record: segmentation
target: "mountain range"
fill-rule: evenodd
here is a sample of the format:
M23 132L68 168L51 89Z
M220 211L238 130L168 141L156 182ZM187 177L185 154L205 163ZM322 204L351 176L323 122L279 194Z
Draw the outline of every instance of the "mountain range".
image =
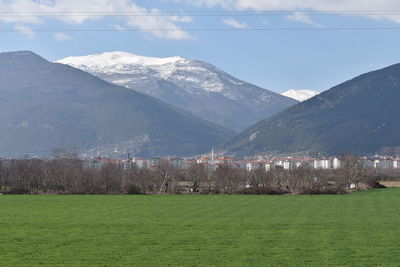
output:
M70 57L57 61L74 67L90 73L102 79L115 84L126 87L157 98L167 103L184 109L206 120L214 122L234 131L239 132L260 120L277 113L297 103L294 99L286 97L240 80L205 62L181 57L159 58L140 56L124 52L108 52L106 53L76 57Z
M292 152L309 151L335 155L349 151L363 154L374 153L384 147L400 147L400 63L373 72L367 73L334 87L312 98L271 117L260 121L226 143L223 149L229 154L250 155L274 152Z
M63 64L52 63L29 51L0 53L0 126L0 156L19 156L26 154L40 156L49 155L54 148L73 148L88 155L120 156L128 152L138 156L173 155L193 155L205 152L232 136L232 132L220 126L197 117L189 112L162 102L157 99L130 89L109 83L85 72Z
M147 58L119 52L61 60L62 64L50 62L29 51L0 53L0 146L0 156L17 157L24 155L48 156L54 148L73 148L85 156L101 156L120 157L128 152L136 156L191 156L204 153L219 145L221 151L233 155L250 155L276 153L318 152L324 154L337 155L346 150L368 155L384 148L400 148L400 104L400 64L364 74L341 84L300 103L280 95L241 81L204 62L177 57L171 58ZM269 115L232 138L235 132L268 110L272 112L273 108L284 110L273 115ZM308 97L315 93L310 91L290 91L286 95ZM182 104L171 105L160 100L169 97L169 102L177 101ZM113 83L98 78L103 76ZM197 116L201 109L204 116ZM84 71L86 69L97 76Z

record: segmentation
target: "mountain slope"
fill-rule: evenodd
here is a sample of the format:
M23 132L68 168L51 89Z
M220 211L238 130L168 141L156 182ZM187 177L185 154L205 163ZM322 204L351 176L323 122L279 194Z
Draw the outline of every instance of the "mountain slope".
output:
M311 151L333 154L338 154L345 151L350 151L362 153L373 153L386 146L391 147L400 146L400 63L386 68L365 74L339 85L308 100L292 107L268 119L263 120L248 129L228 142L225 147L229 153L247 154L264 153L269 151L286 152Z
M289 90L281 94L283 95L290 98L294 99L300 102L302 102L311 98L319 94L320 93L315 91L309 90L295 90L291 89L293 90Z
M47 155L56 147L73 147L81 152L88 150L95 154L99 149L102 155L109 155L116 151L115 155L128 151L136 155L146 156L157 155L192 155L208 151L213 146L227 139L232 134L225 129L196 117L184 111L153 98L123 87L116 86L75 68L61 64L51 63L31 52L23 52L0 53L0 126L0 155L17 156L22 154Z
M57 61L83 70L112 83L130 88L157 98L169 104L183 108L202 118L219 124L239 132L254 123L297 103L297 101L239 80L232 76L205 62L187 59L182 57L160 58L143 57L123 52L111 52L101 54L79 57L70 57Z

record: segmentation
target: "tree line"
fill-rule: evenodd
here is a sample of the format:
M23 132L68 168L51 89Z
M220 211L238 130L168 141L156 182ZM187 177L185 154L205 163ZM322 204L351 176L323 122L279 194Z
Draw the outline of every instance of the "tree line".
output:
M166 160L162 160L152 168L138 168L134 167L125 169L120 165L107 162L100 167L90 167L83 161L73 157L68 158L57 158L50 160L32 159L16 160L0 165L0 192L12 194L133 194L166 193L174 194L183 193L226 194L341 194L354 190L360 190L380 187L378 182L380 175L374 170L364 166L356 159L351 157L342 159L342 168L334 170L317 170L309 168L298 168L291 170L273 170L267 171L260 169L249 172L243 169L229 165L218 165L214 171L209 171L204 164L193 163L189 168L184 170L176 168Z

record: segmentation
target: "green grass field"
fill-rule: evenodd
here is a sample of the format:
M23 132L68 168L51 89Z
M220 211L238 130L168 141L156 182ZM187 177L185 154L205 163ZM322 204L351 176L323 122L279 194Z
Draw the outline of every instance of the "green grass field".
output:
M332 265L365 266L400 266L400 189L382 189L343 195L297 196L191 195L138 196L70 195L18 196L6 195L0 196L0 265L146 265L155 266L178 265L261 266L272 265L292 266L305 265L323 266Z

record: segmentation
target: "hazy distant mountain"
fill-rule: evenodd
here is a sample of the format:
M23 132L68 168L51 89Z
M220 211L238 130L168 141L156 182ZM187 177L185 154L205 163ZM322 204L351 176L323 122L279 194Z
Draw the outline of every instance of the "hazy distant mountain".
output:
M80 151L90 150L93 154L100 150L102 155L121 154L128 150L131 154L144 156L157 155L192 155L208 151L214 145L226 140L231 135L229 131L156 99L129 89L111 84L82 71L63 64L51 63L31 52L23 52L0 53L0 155L19 156L26 153L38 155L48 155L53 148L62 147L74 148Z
M234 130L240 131L260 120L297 103L297 101L242 81L205 62L187 59L182 57L160 58L143 57L123 52L111 52L101 54L78 57L68 57L57 62L67 64L91 73L105 80L118 85L124 86L155 97L167 103L186 109L202 118L219 124Z
M386 68L365 74L339 85L312 98L296 105L270 118L259 122L231 140L225 147L229 153L248 154L262 153L270 151L285 152L311 151L332 154L337 154L347 151L363 153L373 153L384 147L400 147L400 63Z
M281 94L283 95L290 98L294 99L300 102L302 102L311 98L315 96L316 95L320 94L320 92L309 90L295 90L291 89L293 90L289 90Z

